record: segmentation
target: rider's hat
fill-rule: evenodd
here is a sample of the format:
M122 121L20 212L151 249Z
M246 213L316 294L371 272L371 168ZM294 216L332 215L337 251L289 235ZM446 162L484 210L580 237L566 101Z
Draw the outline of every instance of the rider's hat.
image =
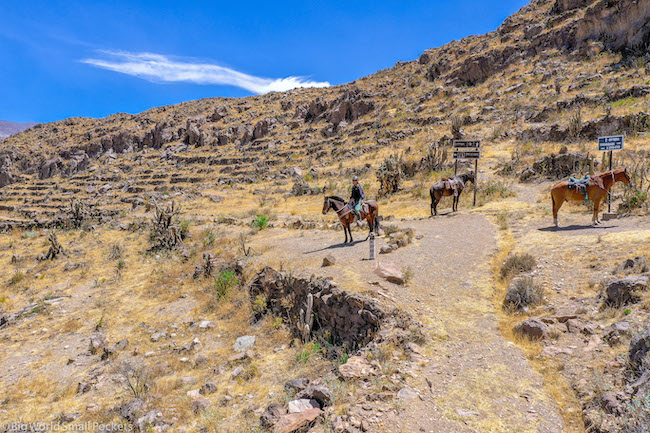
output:
M358 176L355 175L352 180L354 181L358 181L359 180Z

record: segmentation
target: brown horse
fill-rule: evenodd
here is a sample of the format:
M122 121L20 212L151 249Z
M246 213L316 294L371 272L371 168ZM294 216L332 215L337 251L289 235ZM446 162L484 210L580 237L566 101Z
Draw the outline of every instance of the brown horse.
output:
M326 215L330 208L334 210L343 226L345 235L345 243L348 243L348 233L350 238L349 242L353 242L350 226L357 218L353 211L352 206L343 199L336 196L325 196L322 213ZM378 205L374 200L365 201L360 212L361 220L367 220L370 229L367 240L371 233L375 232L379 229L378 214Z
M475 181L475 177L473 173L469 172L464 174L447 178L443 178L443 180L437 182L430 188L431 204L431 216L437 215L437 205L444 196L453 196L452 209L453 212L457 211L459 199L467 181L474 183Z
M587 188L587 196L594 204L592 221L594 225L600 223L598 216L600 206L607 196L610 189L615 183L621 181L627 186L631 180L627 168L605 172L591 177L592 181ZM577 188L573 189L569 189L567 180L555 185L551 190L554 224L558 228L558 212L564 201L584 201L585 197Z

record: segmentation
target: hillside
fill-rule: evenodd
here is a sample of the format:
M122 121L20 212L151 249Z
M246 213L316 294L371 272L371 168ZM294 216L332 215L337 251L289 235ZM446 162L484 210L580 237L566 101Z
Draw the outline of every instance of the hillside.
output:
M650 120L650 1L537 0L517 12L494 31L426 50L421 56L344 85L239 98L210 98L100 119L74 118L33 126L0 142L0 260L7 267L0 295L0 379L7 391L0 403L0 420L130 423L142 431L415 431L554 432L629 432L648 421L648 354L650 301L645 256L649 256ZM631 185L614 187L612 209L620 217L594 229L585 203L565 204L560 213L561 230L551 229L549 188L560 179L601 171L607 160L597 150L597 137L625 134L625 150L615 153L614 166L629 168ZM381 235L377 240L382 273L367 258L366 227L352 231L357 242L346 246L334 213L323 215L323 194L348 197L351 176L358 175L368 196L380 203ZM476 207L472 207L473 185L460 198L461 211L430 219L429 186L453 172L452 141L461 138L482 140ZM540 301L520 309L504 308L510 288L524 287L544 293ZM527 265L503 266L528 255ZM470 162L459 162L460 173L474 169ZM397 179L397 190L388 190L387 178Z

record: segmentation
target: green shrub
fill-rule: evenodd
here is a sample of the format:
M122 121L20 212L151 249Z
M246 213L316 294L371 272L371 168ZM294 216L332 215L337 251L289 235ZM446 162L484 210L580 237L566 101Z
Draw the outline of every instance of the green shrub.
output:
M320 353L322 349L319 343L315 342L309 342L304 345L303 349L297 356L297 361L299 362L306 363L311 357L313 355Z
M203 245L207 247L213 245L216 240L216 234L210 229L205 229L202 236L203 238Z
M261 214L258 214L253 221L252 226L260 230L262 230L269 227L269 217L265 215Z
M214 288L218 299L219 298L224 298L229 292L233 288L239 283L239 281L234 271L230 270L222 270L214 279Z

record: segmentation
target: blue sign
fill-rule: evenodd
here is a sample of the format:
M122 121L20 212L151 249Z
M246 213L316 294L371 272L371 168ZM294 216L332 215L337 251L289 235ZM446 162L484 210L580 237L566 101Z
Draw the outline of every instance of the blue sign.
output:
M622 150L623 148L624 139L622 135L618 136L599 137L598 139L599 151L603 151Z

